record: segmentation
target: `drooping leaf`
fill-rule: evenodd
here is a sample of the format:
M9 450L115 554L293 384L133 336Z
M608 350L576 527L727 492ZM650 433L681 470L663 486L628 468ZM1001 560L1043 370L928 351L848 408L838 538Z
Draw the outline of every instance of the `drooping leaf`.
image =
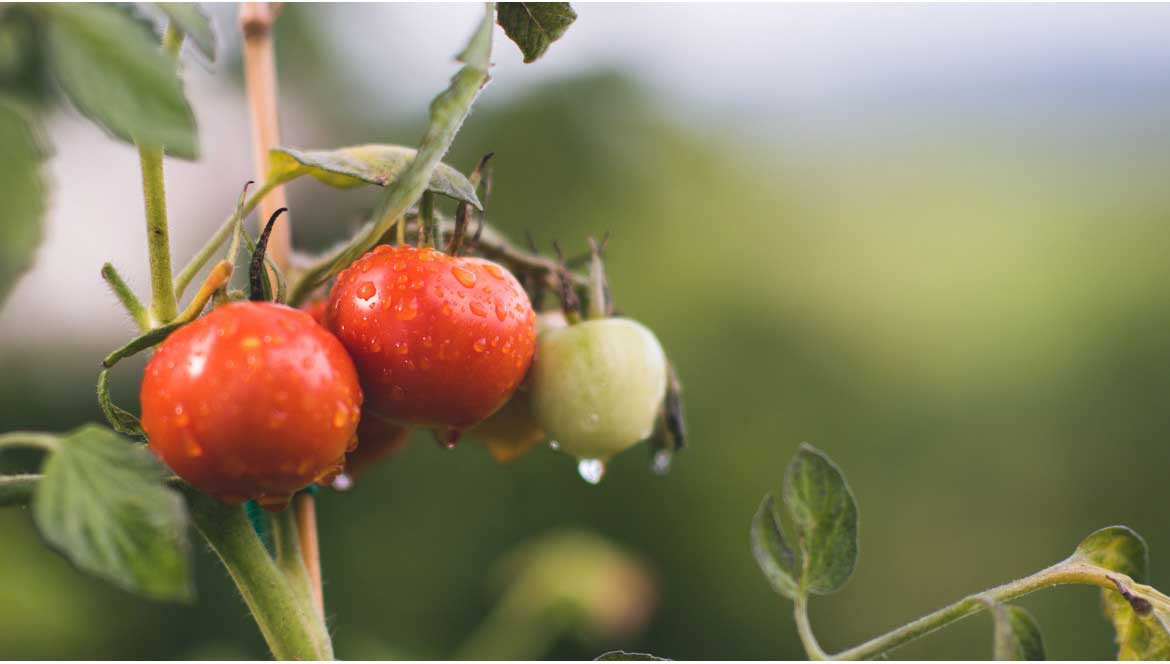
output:
M198 153L194 117L185 97L174 62L160 51L160 47L151 31L115 4L43 4L49 19L47 42L52 68L65 93L79 110L114 136L128 142L163 147L167 154L188 159L195 159Z
M844 585L854 570L858 553L858 515L855 499L841 472L827 456L809 444L802 444L787 468L783 490L783 499L793 524L794 537L801 559L799 584L800 590L819 594L832 593Z
M768 494L764 499L753 518L750 532L752 553L765 576L776 591L789 598L796 598L799 594L799 573L798 560L795 553L787 542L776 511L776 507L772 495Z
M578 16L568 2L505 2L498 5L497 22L504 29L505 33L520 49L523 54L525 63L532 63L544 54L552 43L561 37Z
M988 599L987 603L994 623L994 636L993 659L1013 661L1038 661L1046 659L1041 633L1038 625L1032 616L1023 608L1004 604Z
M671 661L671 660L644 653L629 652L620 650L615 650L603 654L597 657L594 661Z
M415 157L418 151L404 146L371 144L340 148L335 150L316 150L304 151L281 147L269 152L269 177L271 181L285 182L304 175L309 175L327 185L339 188L350 188L366 184L386 186L398 179ZM474 187L462 173L441 161L435 167L426 190L448 196L456 200L469 203L481 209Z
M60 438L60 448L49 456L42 470L44 476L34 495L32 509L34 520L43 538L78 567L132 592L160 600L187 601L193 598L186 506L181 496L164 483L165 470L144 446L131 443L98 425L87 425Z
M1170 634L1167 629L1167 616L1139 599L1127 598L1120 592L1121 586L1118 591L1103 589L1102 594L1103 611L1114 627L1116 643L1118 644L1117 660L1146 661L1162 661L1170 659Z
M329 255L328 259L309 268L293 289L289 299L290 306L297 306L318 286L349 265L375 245L421 196L429 187L432 174L449 148L481 89L487 84L492 42L493 8L489 5L480 24L459 59L466 64L453 77L448 88L433 100L430 106L430 120L416 156L397 178L385 188L373 214L373 221L343 248Z
M182 2L160 2L154 4L189 38L210 61L215 61L216 37L210 21L198 3Z
M36 249L41 239L41 220L45 207L45 186L42 178L41 165L47 150L30 120L18 106L5 100L0 100L0 152L4 159L4 176L0 178L0 250L0 305L4 301L18 278L32 265Z
M99 374L97 385L97 392L99 404L108 422L114 430L125 435L141 437L145 437L139 418L113 403L109 393L108 381L109 377L109 369L103 369Z
M1148 548L1143 538L1133 530L1123 525L1118 525L1100 529L1087 537L1077 546L1074 557L1106 569L1126 575L1138 582L1145 582L1148 573L1149 561Z
M1167 629L1167 617L1145 600L1132 593L1127 581L1119 577L1113 579L1117 589L1102 589L1102 602L1105 615L1114 626L1119 660L1170 660L1170 634ZM1143 538L1129 527L1117 525L1104 528L1093 533L1079 544L1070 560L1088 563L1127 576L1135 582L1142 583L1148 576L1149 561L1148 548Z

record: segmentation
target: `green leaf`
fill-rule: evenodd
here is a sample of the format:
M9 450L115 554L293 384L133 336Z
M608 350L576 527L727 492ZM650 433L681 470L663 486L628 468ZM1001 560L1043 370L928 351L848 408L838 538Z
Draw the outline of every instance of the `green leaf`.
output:
M1031 660L1038 661L1046 659L1041 633L1038 625L1032 616L1022 607L1006 605L991 599L986 599L994 624L994 642L993 659L1018 661Z
M103 369L99 374L97 385L97 392L99 404L107 420L114 430L125 435L141 437L146 438L138 417L114 404L109 394L108 380L109 369Z
M1118 525L1100 529L1087 537L1077 546L1073 558L1125 575L1138 582L1145 582L1148 573L1149 561L1148 548L1143 538L1127 526Z
M301 151L289 148L276 148L269 152L270 181L285 182L307 174L325 184L338 188L350 188L366 184L387 186L399 178L416 156L417 150L403 146L370 144L329 150ZM482 208L474 187L465 176L453 167L439 162L432 173L427 190Z
M776 591L785 596L794 599L800 594L798 581L799 573L796 555L786 540L776 511L773 497L769 493L763 500L752 521L750 533L752 553L765 576Z
M117 6L97 4L50 4L42 6L49 17L47 43L53 70L67 96L81 112L116 137L128 142L148 146L162 146L168 155L189 159L195 159L198 153L194 117L186 99L173 61L162 53L152 32Z
M433 100L430 106L430 120L416 156L395 180L385 188L373 215L373 222L346 245L324 261L309 268L293 289L289 299L290 306L297 306L317 287L371 249L378 241L420 198L429 187L433 173L449 148L481 89L487 84L490 65L493 9L489 3L483 19L460 57L465 64L453 77L448 88Z
M30 118L16 105L0 98L0 152L4 160L4 175L0 180L0 252L0 305L4 301L17 280L33 263L35 251L42 237L41 219L44 211L46 189L40 168L47 152Z
M215 61L216 37L209 18L205 15L198 3L180 2L161 2L153 4L160 10L189 38L210 61Z
M858 515L855 500L841 472L831 460L817 449L803 443L787 469L783 491L783 499L792 520L794 533L801 559L800 590L820 594L832 593L844 585L854 570L858 553Z
M144 446L131 443L99 425L86 425L60 439L60 449L49 456L42 470L43 478L33 497L32 516L42 536L76 566L132 592L160 600L190 601L193 597L186 505L179 494L166 486L164 469Z
M1170 660L1170 634L1167 629L1167 616L1155 608L1146 600L1133 594L1124 579L1114 578L1117 589L1102 589L1103 611L1115 628L1119 660ZM1079 544L1071 560L1087 563L1127 576L1139 584L1147 578L1149 565L1148 548L1143 538L1130 528L1118 525L1104 528L1093 533Z
M541 2L537 3L515 2L499 3L497 21L507 36L518 46L523 54L525 63L532 63L544 54L552 43L561 37L578 16L568 2Z
M1143 600L1132 596L1128 598L1118 591L1102 589L1102 600L1104 613L1114 626L1118 648L1117 660L1152 661L1160 661L1170 659L1170 634L1167 629L1167 616ZM1120 590L1126 588L1118 582Z
M619 650L603 653L593 661L671 661L668 659L658 657L650 654L630 652Z

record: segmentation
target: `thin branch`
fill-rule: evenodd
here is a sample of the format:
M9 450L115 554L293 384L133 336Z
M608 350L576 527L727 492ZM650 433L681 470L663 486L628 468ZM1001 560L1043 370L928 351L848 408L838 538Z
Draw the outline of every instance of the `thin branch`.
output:
M319 613L324 616L323 594L317 523L314 498L311 493L303 492L294 497L293 509L295 513L301 554L308 576L315 603Z
M113 293L142 332L150 329L150 317L149 313L132 290L125 282L111 263L105 263L101 270L101 274Z
M262 186L268 182L269 167L268 152L281 144L277 99L277 77L272 29L280 9L272 3L249 2L241 4L239 18L244 39L243 54L245 80L251 124L253 156L256 167L257 180ZM269 253L274 263L283 271L287 271L291 254L291 222L287 216L277 222L271 235ZM260 223L267 221L275 210L288 205L283 186L275 186L260 202Z

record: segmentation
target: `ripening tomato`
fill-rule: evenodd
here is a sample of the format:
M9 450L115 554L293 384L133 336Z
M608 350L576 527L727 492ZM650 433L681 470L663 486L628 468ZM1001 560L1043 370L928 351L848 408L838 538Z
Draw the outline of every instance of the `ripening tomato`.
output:
M238 503L254 498L270 510L284 507L295 491L338 472L347 449L354 443L363 398L355 368L341 343L307 314L279 304L240 301L219 307L168 336L147 365L141 388L142 422L152 450L185 481L225 502Z
M497 463L509 463L530 451L547 439L546 433L536 421L532 411L530 389L523 383L503 407L468 432L482 442ZM563 328L568 324L562 310L543 311L537 315L535 325L538 338L545 330Z
M610 318L585 321L565 328L546 330L538 339L538 356L531 375L533 408L537 421L562 450L581 459L605 460L651 435L666 388L667 367L664 351L652 332L636 321L623 318Z
M517 388L531 363L535 342L535 315L525 291L511 274L496 264L479 258L452 257L435 250L383 245L368 253L340 274L331 293L325 321L345 346L357 367L370 408L399 424L451 430L453 438L499 409Z
M348 477L347 482L355 480L372 465L403 448L409 440L411 429L393 423L366 409L362 414L357 430L357 446L346 455L344 466L344 474ZM334 484L339 488L345 487Z

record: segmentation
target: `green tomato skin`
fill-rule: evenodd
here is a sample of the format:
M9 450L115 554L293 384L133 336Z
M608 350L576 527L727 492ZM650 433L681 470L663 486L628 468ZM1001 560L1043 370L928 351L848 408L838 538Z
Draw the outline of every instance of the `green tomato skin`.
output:
M623 317L587 321L560 329L548 329L538 335L536 357L532 369L532 405L537 421L564 452L581 459L607 459L651 435L666 388L666 357L654 333L638 322Z

